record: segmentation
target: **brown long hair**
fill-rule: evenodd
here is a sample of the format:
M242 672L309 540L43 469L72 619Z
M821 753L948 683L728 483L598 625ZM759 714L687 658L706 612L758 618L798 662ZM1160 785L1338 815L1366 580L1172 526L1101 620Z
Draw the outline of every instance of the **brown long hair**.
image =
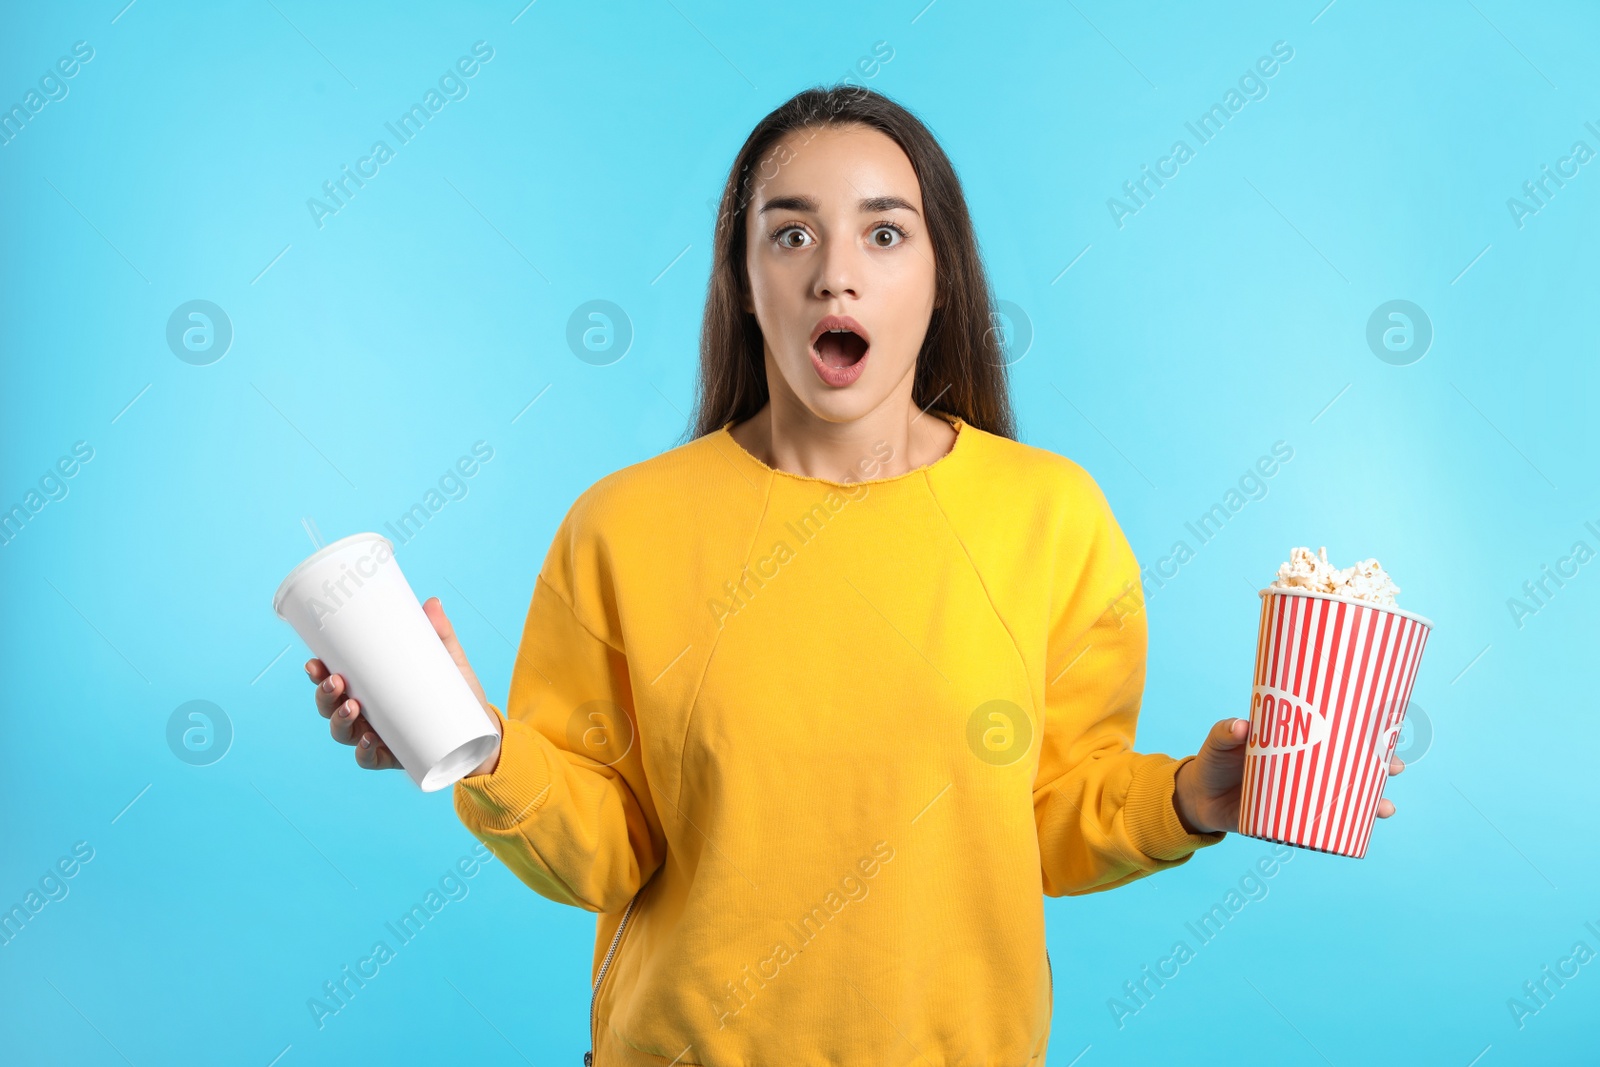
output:
M967 424L1013 440L1016 434L1003 353L994 326L994 301L960 182L947 156L923 123L905 108L877 92L853 84L803 90L766 116L752 131L732 165L722 194L713 243L713 261L702 322L697 396L690 434L696 438L752 416L769 400L761 332L755 316L743 309L749 285L745 251L746 209L761 184L770 180L788 157L778 161L778 141L792 131L855 124L877 129L895 141L906 154L920 182L927 230L935 252L937 299L914 372L913 397L919 408L957 413Z

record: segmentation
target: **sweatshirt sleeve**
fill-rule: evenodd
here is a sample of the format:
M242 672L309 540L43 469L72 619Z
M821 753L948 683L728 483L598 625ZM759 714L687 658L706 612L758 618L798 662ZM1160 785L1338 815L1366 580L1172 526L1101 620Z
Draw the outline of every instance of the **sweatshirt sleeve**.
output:
M1078 467L1073 498L1077 518L1070 521L1068 536L1058 545L1048 646L1045 711L1040 763L1032 792L1046 896L1080 895L1110 889L1186 861L1196 849L1221 841L1226 832L1190 834L1181 825L1172 801L1176 771L1191 758L1132 751L1146 673L1147 623L1137 562L1099 487Z
M616 636L615 613L605 602L611 583L603 576L603 554L575 549L575 513L569 511L536 582L512 673L498 764L491 773L466 776L453 787L457 816L521 880L546 898L603 914L621 910L664 861L666 842L644 771L625 652Z

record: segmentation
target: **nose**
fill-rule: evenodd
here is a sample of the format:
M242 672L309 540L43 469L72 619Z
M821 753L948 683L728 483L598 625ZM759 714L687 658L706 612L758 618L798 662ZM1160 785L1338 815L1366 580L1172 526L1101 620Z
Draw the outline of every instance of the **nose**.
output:
M831 240L826 241L816 261L818 273L813 286L814 296L819 299L837 298L845 296L858 297L857 264L854 250L849 243Z

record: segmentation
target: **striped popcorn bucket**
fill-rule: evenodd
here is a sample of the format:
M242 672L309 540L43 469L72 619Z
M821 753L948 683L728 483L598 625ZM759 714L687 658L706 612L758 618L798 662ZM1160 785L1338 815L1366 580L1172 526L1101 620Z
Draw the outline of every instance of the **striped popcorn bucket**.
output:
M1243 835L1354 858L1363 858L1432 621L1412 613L1328 593L1263 589L1248 743L1243 771L1239 833Z

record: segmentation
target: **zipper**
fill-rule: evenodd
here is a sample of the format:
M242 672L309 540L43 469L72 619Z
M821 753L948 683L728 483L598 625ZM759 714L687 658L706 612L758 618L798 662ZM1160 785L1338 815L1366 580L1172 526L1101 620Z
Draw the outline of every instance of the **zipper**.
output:
M584 1067L593 1067L595 1036L595 1010L600 989L605 976L615 954L634 907L643 891L642 886L629 903L601 965L592 992L590 1008L591 1049L585 1052L583 1059Z

